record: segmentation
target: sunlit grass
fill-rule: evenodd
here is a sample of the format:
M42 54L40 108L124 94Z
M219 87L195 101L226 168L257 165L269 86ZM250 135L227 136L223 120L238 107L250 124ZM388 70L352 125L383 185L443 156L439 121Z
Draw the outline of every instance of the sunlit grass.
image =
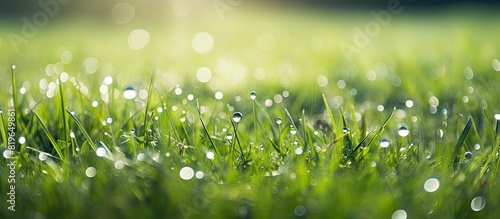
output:
M223 24L241 30L229 33L219 26L168 33L155 29L148 30L152 40L143 50L131 51L127 44L128 31L103 31L103 39L92 32L71 32L91 37L86 43L58 36L63 28L55 26L41 34L20 55L9 49L0 55L12 58L0 61L0 76L13 80L4 80L0 98L2 110L2 150L4 158L14 157L16 161L16 213L10 212L4 200L0 212L7 218L183 218L281 218L303 217L324 218L492 218L500 214L498 170L500 166L498 157L500 98L499 73L491 64L500 57L493 49L500 44L490 39L498 31L451 22L452 42L442 37L448 30L425 28L410 18L395 21L360 54L347 62L337 46L341 42L352 40L351 29L341 26L326 30L329 16L322 15L310 22L278 20L276 25L247 29L238 27L241 21L250 22L243 15ZM26 139L13 155L6 153L7 109L14 107L17 112L18 135ZM215 38L213 49L207 54L197 54L190 43L194 36L204 30ZM208 82L197 77L197 70L206 66L211 72ZM270 33L275 39L272 49L258 47L259 41L268 39ZM8 159L1 159L1 174L8 173ZM420 30L431 30L423 39L416 37ZM324 40L321 49L316 44L318 39ZM2 193L7 190L2 176ZM11 63L17 64L11 73Z

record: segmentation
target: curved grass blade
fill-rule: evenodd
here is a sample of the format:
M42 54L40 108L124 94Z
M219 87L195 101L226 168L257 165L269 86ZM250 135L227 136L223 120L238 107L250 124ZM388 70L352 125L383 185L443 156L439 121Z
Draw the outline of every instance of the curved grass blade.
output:
M469 132L472 127L472 117L469 117L465 127L464 128L455 146L452 156L450 160L451 161L451 165L453 165L455 159L458 154L459 150L460 150L460 146L464 143L465 139Z
M325 94L322 94L324 105L325 103L325 107L327 111L327 113L332 124L332 127L333 133L337 133L335 131L335 124L336 124L332 113L330 107L326 98Z
M86 131L84 127L80 121L67 109L64 110L69 114L69 115L75 122L82 133L87 140L90 145L94 151L95 150L97 149L97 148L95 144L93 142L90 136Z
M37 119L41 125L42 129L49 141L53 146L56 151L57 155L63 160L65 160L65 157L58 145L57 143L50 133L46 126L43 122L38 114L34 111L33 112L34 114Z
M211 137L207 128L205 124L201 115L201 112L198 99L196 99L197 108L199 116L199 118L201 122L203 128L205 132L205 133L209 139L210 142L213 148L216 153L220 158L220 155L213 141L212 137Z

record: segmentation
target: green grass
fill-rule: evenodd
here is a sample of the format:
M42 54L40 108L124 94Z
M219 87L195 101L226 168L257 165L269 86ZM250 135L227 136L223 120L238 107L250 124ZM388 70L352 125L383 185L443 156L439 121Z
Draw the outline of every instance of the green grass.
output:
M500 127L497 115L500 111L500 73L492 69L492 60L500 58L497 19L485 20L474 14L467 20L447 14L435 16L436 20L445 19L446 27L431 25L407 14L396 19L365 49L348 63L338 48L339 43L352 41L352 27L365 24L342 16L321 14L308 18L285 14L274 22L257 19L250 20L243 10L223 23L195 26L174 33L150 27L151 43L141 51L131 51L126 44L130 27L121 27L111 30L96 24L65 28L62 22L49 25L28 43L23 54L15 53L3 40L0 64L0 76L4 79L0 93L2 143L0 150L5 151L7 142L9 101L12 97L17 113L17 134L27 139L13 156L16 162L16 212L8 211L5 199L0 206L1 218L287 218L301 217L322 218L393 218L403 210L409 218L493 218L500 213L499 149ZM207 31L215 37L215 47L209 55L197 55L191 48L191 38L200 31ZM275 47L269 52L258 50L255 41L262 32L272 32L276 37ZM0 164L2 200L6 198L9 159L1 158ZM196 70L204 65L212 70L211 83L201 83L196 78ZM83 63L89 56L99 60L99 68L95 74L87 74ZM223 65L246 69L244 74L216 73ZM139 94L133 99L124 99L123 90L132 85ZM324 47L316 51L310 44L313 36L324 39ZM63 65L60 57L65 50L73 53L72 62ZM264 80L256 80L253 71L260 67L267 73ZM319 76L326 76L329 85L323 87L318 85ZM398 135L400 125L409 128L408 136ZM470 203L481 206L481 200L487 203L480 211L473 211ZM373 82L366 78L370 68L378 76ZM331 24L329 19L349 20L348 24ZM463 75L468 66L474 71L470 80ZM49 64L54 64L57 73L48 75L47 71ZM53 83L53 92L43 88L44 81ZM185 181L180 176L191 171L196 175ZM250 29L239 27L243 21L257 27ZM231 119L238 111L244 117L238 122ZM390 140L387 149L380 146L380 139ZM112 76L113 82L103 86L105 76ZM6 27L5 31L19 31L16 26ZM61 71L67 72L69 80L62 80ZM11 83L11 64L16 64ZM223 98L215 98L215 92L222 92ZM9 92L10 87L16 87L15 96ZM472 151L472 157L466 158L465 151ZM255 90L255 100L249 95ZM436 108L430 105L439 100Z

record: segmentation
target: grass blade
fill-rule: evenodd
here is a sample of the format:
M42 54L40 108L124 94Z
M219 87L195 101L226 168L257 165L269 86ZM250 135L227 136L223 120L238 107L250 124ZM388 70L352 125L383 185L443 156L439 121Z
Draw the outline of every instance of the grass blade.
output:
M97 148L95 144L93 142L90 136L86 131L84 127L80 121L67 109L64 110L69 114L69 115L75 122L82 133L92 148L94 150L98 149Z
M200 120L203 128L205 132L205 133L209 139L210 142L214 150L219 157L220 157L220 155L218 151L208 130L205 124L201 115L201 112L198 99L196 101L199 117Z
M455 146L452 156L450 160L451 164L453 165L455 159L458 154L460 147L464 142L469 132L472 127L472 117L469 117L465 127L464 128Z
M42 129L49 141L53 146L56 151L57 155L63 160L65 160L65 157L58 145L57 143L50 133L46 126L43 122L38 114L34 111L33 112L34 114L37 119L41 125Z

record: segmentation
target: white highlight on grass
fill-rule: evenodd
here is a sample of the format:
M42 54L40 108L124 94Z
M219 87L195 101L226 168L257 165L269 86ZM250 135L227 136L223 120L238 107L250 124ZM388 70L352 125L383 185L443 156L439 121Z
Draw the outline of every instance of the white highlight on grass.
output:
M212 77L212 73L210 69L206 67L202 67L197 70L197 74L196 75L199 82L205 83L209 81Z
M304 152L303 151L302 147L299 147L294 150L294 151L296 155L300 155Z
M65 82L68 81L69 77L69 75L65 72L63 72L61 73L59 79L60 77L61 82Z
M7 159L11 157L12 155L11 150L5 150L3 153L3 157Z
M124 24L130 22L133 18L135 14L135 10L133 6L129 4L125 3L117 3L113 8L111 12L112 18L115 23L120 24Z
M202 179L204 177L204 173L201 171L197 171L195 175L196 178L198 179Z
M492 63L492 66L494 70L498 72L499 70L500 72L500 61L498 59L494 59Z
M86 176L90 178L96 177L95 176L97 172L96 168L92 167L88 167L85 172Z
M473 70L469 67L467 67L465 68L463 73L466 79L471 80L473 77Z
M180 87L176 87L178 88L175 88L174 93L177 95L181 95L182 93L182 89Z
M223 93L219 91L215 93L215 98L219 100L223 98Z
M396 210L392 215L392 219L405 219L407 218L407 214L405 210L399 209L400 210Z
M114 167L117 169L123 169L125 164L124 163L123 161L119 160L115 162Z
M139 153L137 156L137 160L140 161L145 161L146 159L146 155L143 153Z
M193 169L190 167L186 167L188 166L184 167L179 171L179 173L180 177L184 180L189 180L193 178L194 174L195 174Z
M111 85L113 82L113 78L110 76L106 76L103 81L105 85Z
M99 63L97 59L92 57L89 57L84 60L83 65L86 73L88 74L92 74L96 73L99 65ZM46 73L50 76L48 73L48 72Z
M407 108L412 108L414 106L414 102L411 100L406 100L405 104Z
M378 105L377 108L378 111L380 112L384 111L384 106L382 105Z
M66 64L70 64L71 63L73 59L73 55L71 51L64 51L61 55L61 59L62 63Z
M129 47L133 50L138 50L142 49L147 46L150 40L150 34L146 30L140 29L134 29L130 34L128 38L128 43Z
M486 200L485 198L481 196L476 196L471 202L471 209L474 211L480 211L484 208L486 204Z
M214 160L215 156L214 152L210 151L209 150L206 154L206 157L211 160Z
M26 138L24 136L20 136L22 137L19 137L18 141L20 144L24 144L26 142Z
M433 96L429 98L429 103L431 106L435 106L435 107L439 106L439 99L437 97Z
M435 178L429 178L429 179L425 181L424 186L424 190L427 192L431 193L437 191L438 187L439 189L440 184L439 180Z
M319 75L321 76L318 76L317 80L317 84L321 87L326 87L328 84L328 78L325 76L323 75Z
M207 54L213 49L214 45L214 40L213 36L209 33L205 32L200 32L193 37L192 42L192 46L195 51L200 54Z
M494 117L496 120L500 120L500 113L498 113L494 115Z
M99 147L96 151L96 155L99 157L104 157L106 155L106 151L105 148L101 147Z
M47 153L43 152L41 152L38 157L40 161L44 161L48 158Z

